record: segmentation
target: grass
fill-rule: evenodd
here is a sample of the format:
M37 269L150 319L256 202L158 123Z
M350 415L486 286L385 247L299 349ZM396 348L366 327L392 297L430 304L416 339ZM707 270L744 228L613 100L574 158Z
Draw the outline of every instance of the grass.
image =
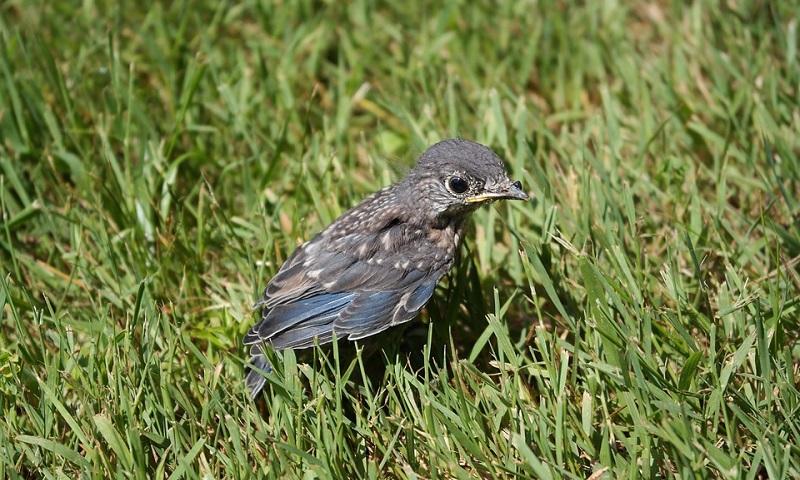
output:
M12 0L0 4L0 478L235 478L476 478L797 478L800 474L800 223L800 76L797 1L505 2L398 2L226 1L133 3ZM305 364L288 353L279 358L261 409L250 402L244 389L242 337L255 318L251 305L289 252L362 197L402 176L426 145L453 134L491 144L537 199L529 204L501 204L477 213L460 263L423 316L420 368L389 356L382 379L365 381L365 361L344 362L336 353Z

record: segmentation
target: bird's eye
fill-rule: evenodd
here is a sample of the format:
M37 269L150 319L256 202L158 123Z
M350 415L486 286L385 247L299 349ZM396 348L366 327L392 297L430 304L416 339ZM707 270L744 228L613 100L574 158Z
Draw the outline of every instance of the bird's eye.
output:
M458 194L462 194L468 190L469 186L468 182L464 179L455 175L448 180L448 186L450 190L454 193Z

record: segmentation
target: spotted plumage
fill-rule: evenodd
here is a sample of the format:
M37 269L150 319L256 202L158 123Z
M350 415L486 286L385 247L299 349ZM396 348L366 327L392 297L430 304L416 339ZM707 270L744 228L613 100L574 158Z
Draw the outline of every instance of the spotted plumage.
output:
M269 283L257 305L261 310L261 319L244 338L244 344L250 346L251 366L246 383L255 397L265 384L261 370L269 370L262 349L265 344L275 349L301 349L338 339L359 340L412 320L431 297L437 283L452 265L462 237L462 231L468 215L480 205L499 199L528 199L519 183L509 180L502 162L490 149L477 143L453 138L433 145L420 157L416 166L403 180L372 195L342 215L318 235L296 249Z

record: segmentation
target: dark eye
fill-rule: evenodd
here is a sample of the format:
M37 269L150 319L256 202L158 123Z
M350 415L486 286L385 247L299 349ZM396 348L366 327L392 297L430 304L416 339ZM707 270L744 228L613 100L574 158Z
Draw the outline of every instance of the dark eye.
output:
M448 183L449 189L454 193L458 194L462 194L468 190L469 186L468 182L464 179L457 176L449 178Z

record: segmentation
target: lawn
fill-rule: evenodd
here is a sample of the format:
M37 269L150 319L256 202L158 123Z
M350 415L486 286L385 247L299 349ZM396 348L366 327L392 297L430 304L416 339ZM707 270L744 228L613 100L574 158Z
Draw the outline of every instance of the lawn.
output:
M800 74L798 1L615 1L403 2L282 0L146 2L11 0L0 3L0 478L663 478L799 478L800 470ZM258 316L251 306L290 251L366 195L402 177L427 145L452 135L490 144L535 199L498 204L475 213L459 263L439 288L401 352L367 360L319 350L309 359L278 353L262 402L251 402L244 386L242 337Z

